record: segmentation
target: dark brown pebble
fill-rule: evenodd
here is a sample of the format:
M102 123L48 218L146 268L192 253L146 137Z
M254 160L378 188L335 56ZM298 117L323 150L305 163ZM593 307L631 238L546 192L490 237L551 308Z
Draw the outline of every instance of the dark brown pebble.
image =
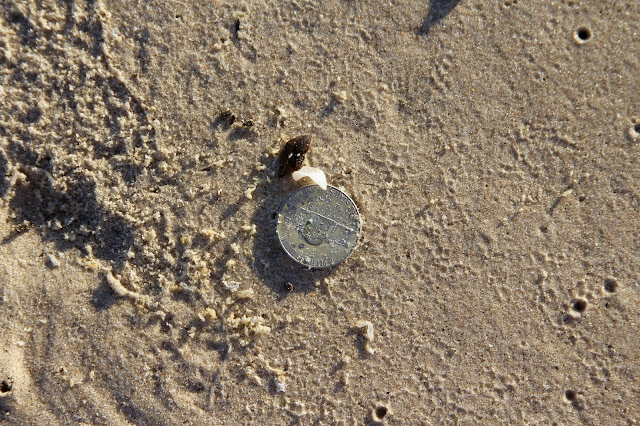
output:
M302 135L293 138L288 141L283 148L280 154L279 161L280 165L278 174L280 178L284 177L301 168L306 154L310 147L311 141L311 135Z

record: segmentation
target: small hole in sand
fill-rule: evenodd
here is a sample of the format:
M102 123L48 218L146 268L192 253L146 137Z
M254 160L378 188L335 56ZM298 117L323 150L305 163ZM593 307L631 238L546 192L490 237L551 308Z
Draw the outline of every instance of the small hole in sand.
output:
M635 123L632 128L633 130L636 134L640 134L640 121L636 123Z
M607 292L612 293L616 291L618 286L617 282L613 279L605 279L604 284L604 290Z
M378 421L382 420L387 414L388 412L388 408L384 406L380 405L382 406L377 406L374 411L375 420Z
M579 27L576 31L575 35L576 39L578 42L583 43L591 39L592 34L590 29L586 27Z
M581 299L575 299L572 303L572 309L578 312L584 312L587 306L587 302L585 300Z
M27 124L32 124L37 122L40 118L42 114L42 112L38 107L34 107L29 110L26 115L23 121Z
M0 391L1 393L5 393L11 391L12 387L11 381L5 380L0 384Z
M567 401L575 401L577 396L575 391L571 390L567 390L565 393L565 397Z

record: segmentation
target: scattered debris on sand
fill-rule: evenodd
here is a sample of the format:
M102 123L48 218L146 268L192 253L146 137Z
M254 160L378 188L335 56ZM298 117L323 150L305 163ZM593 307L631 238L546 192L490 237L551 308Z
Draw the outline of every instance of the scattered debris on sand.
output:
M370 321L364 320L358 320L355 324L357 328L365 329L364 332L365 342L364 347L365 351L369 354L374 354L375 350L371 347L371 343L374 338L374 330L373 325Z

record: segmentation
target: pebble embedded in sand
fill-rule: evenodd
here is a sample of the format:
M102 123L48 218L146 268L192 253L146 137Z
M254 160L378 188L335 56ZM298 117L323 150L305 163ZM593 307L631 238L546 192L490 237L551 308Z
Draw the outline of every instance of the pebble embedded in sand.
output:
M287 388L286 383L286 377L283 375L277 376L279 377L274 378L274 382L277 392L281 393L285 393Z
M364 328L366 329L365 336L369 341L373 341L374 337L374 332L373 325L370 321L364 320L360 320L356 322L356 327L359 328Z
M306 154L310 147L311 140L311 136L307 135L303 135L290 139L285 145L280 154L279 161L280 165L278 173L278 177L283 177L301 168Z
M371 348L370 345L374 338L374 330L373 325L370 321L366 320L358 320L355 324L357 328L365 328L364 338L365 336L365 343L364 348L366 352L370 354L374 354L375 350Z

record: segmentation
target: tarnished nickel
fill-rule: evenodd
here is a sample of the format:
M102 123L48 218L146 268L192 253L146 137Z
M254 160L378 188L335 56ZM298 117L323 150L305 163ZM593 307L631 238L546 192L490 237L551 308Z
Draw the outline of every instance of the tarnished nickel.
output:
M329 186L326 191L315 185L310 185L298 189L288 196L279 208L276 232L281 245L286 253L297 262L305 266L316 268L330 267L338 264L345 260L354 250L358 242L361 230L361 223L358 209L351 198L335 187Z

